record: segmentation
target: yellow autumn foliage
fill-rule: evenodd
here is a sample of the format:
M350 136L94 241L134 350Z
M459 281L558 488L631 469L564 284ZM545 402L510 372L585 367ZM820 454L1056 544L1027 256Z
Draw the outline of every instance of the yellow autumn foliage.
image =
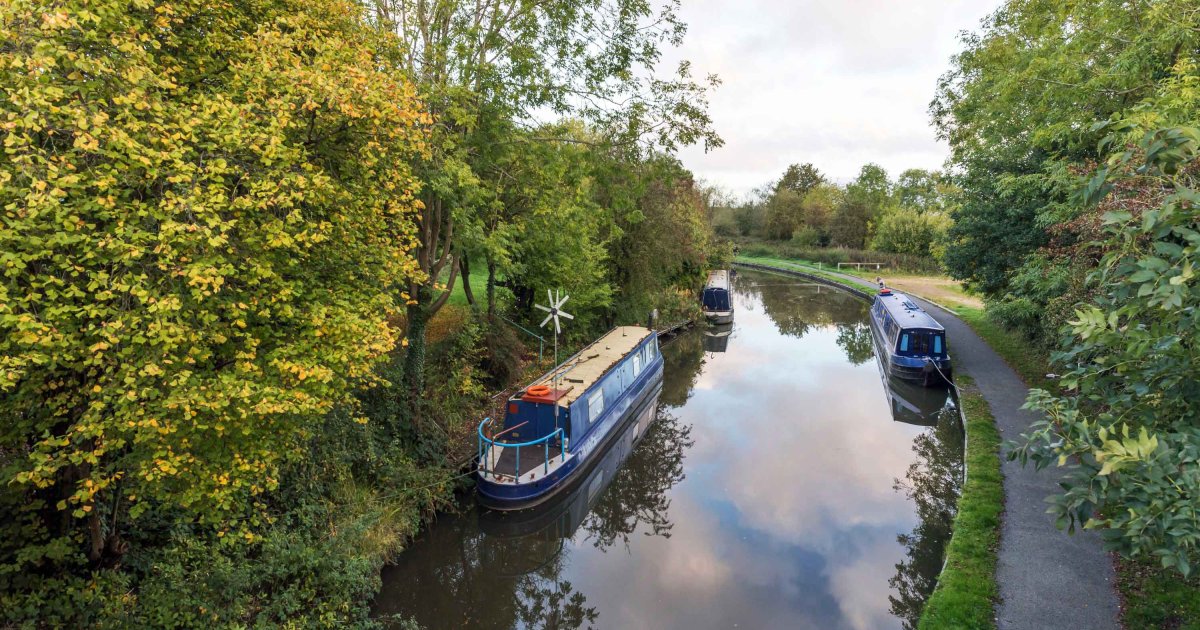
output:
M30 507L87 516L117 492L134 517L147 505L168 504L192 511L198 520L223 523L276 483L278 464L296 450L319 418L346 396L399 341L386 320L398 310L396 286L419 271L413 260L415 195L420 187L407 165L425 152L429 121L412 85L394 70L397 41L364 25L359 4L336 0L276 1L11 0L0 5L0 214L0 449L9 462L1 484L18 492L66 497L61 503Z

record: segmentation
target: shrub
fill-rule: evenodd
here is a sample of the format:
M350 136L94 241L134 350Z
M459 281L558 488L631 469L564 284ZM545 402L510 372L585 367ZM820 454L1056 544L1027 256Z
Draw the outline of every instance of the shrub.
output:
M871 244L872 248L879 251L906 254L921 257L932 257L936 247L945 240L952 221L947 215L939 212L920 212L913 209L897 207L887 210L879 220Z

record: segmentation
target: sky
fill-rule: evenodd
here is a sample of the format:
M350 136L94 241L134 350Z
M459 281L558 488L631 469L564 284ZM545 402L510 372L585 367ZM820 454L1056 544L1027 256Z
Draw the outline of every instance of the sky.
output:
M959 50L959 32L978 30L979 21L1000 5L999 0L683 0L679 13L690 28L682 46L665 54L661 68L672 67L682 58L691 61L696 78L715 72L724 83L710 95L710 115L725 145L706 154L703 147L686 147L678 153L684 164L706 183L718 185L740 196L780 176L788 164L811 162L835 182L851 181L864 163L877 162L893 177L908 168L940 169L948 154L948 147L937 139L928 111L939 76L949 68L951 56Z

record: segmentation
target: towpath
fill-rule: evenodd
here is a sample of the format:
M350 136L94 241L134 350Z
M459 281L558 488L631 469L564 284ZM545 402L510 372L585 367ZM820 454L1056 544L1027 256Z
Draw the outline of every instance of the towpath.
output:
M1114 569L1110 556L1103 551L1100 537L1092 531L1079 531L1071 537L1056 528L1044 499L1057 491L1058 473L1054 469L1037 470L1006 459L1002 462L1005 502L996 577L1001 599L995 612L999 630L1089 629L1103 630L1120 628ZM912 295L945 326L956 369L970 373L990 407L1003 440L1015 440L1037 419L1033 413L1022 409L1029 388L996 352L954 313ZM839 278L861 292L864 279L826 270L825 274ZM804 274L795 270L779 269L785 272Z

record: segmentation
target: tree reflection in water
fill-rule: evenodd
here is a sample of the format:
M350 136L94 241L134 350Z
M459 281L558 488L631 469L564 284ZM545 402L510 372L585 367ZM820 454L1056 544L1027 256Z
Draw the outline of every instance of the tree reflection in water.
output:
M764 272L740 272L734 284L735 294L739 304L761 302L764 311L770 318L781 334L801 338L814 328L838 325L840 344L841 325L851 322L862 323L869 305L860 298L839 289L797 278ZM776 290L766 291L762 288L779 284L792 285L796 289L784 291ZM855 351L861 351L862 345L854 345ZM870 337L868 332L866 339L869 346ZM871 356L868 349L867 359ZM854 356L862 356L860 352Z
M854 365L860 365L865 362L871 360L874 356L873 338L868 324L864 322L856 322L852 323L836 323L838 333L836 342L844 351L848 361Z
M915 505L919 522L911 533L898 535L898 540L905 548L907 557L895 566L898 573L888 582L896 593L889 596L891 613L901 620L906 630L916 629L924 605L935 586L943 563L945 548L951 536L956 507L963 480L963 430L959 413L953 402L949 402L938 414L938 423L915 438L913 444L916 459L909 467L903 480L895 479L894 489L905 494Z
M665 344L662 352L664 360L664 381L660 401L664 407L680 407L684 405L692 393L693 387L704 365L704 336L698 331L694 330L671 339Z
M599 613L564 575L572 550L585 539L602 552L619 540L626 544L639 527L646 535L669 537L673 524L669 517L669 490L684 478L684 452L691 447L690 427L668 412L672 394L676 405L684 403L703 363L703 337L698 331L683 335L663 349L667 370L656 418L632 450L614 455L627 458L606 481L601 477L599 494L588 496L594 472L558 504L539 514L536 510L499 517L471 505L461 514L443 517L397 559L397 564L384 569L383 587L375 602L376 614L385 621L392 614L411 616L425 628L578 628L596 625ZM581 528L585 537L575 537Z
M660 409L658 418L629 460L616 474L609 489L591 510L582 526L595 547L605 550L619 538L627 547L630 535L642 524L646 526L644 535L669 538L673 524L668 517L670 502L667 496L669 489L684 479L684 452L694 444L690 438L691 426L683 424L665 409ZM700 337L694 333L688 336Z

